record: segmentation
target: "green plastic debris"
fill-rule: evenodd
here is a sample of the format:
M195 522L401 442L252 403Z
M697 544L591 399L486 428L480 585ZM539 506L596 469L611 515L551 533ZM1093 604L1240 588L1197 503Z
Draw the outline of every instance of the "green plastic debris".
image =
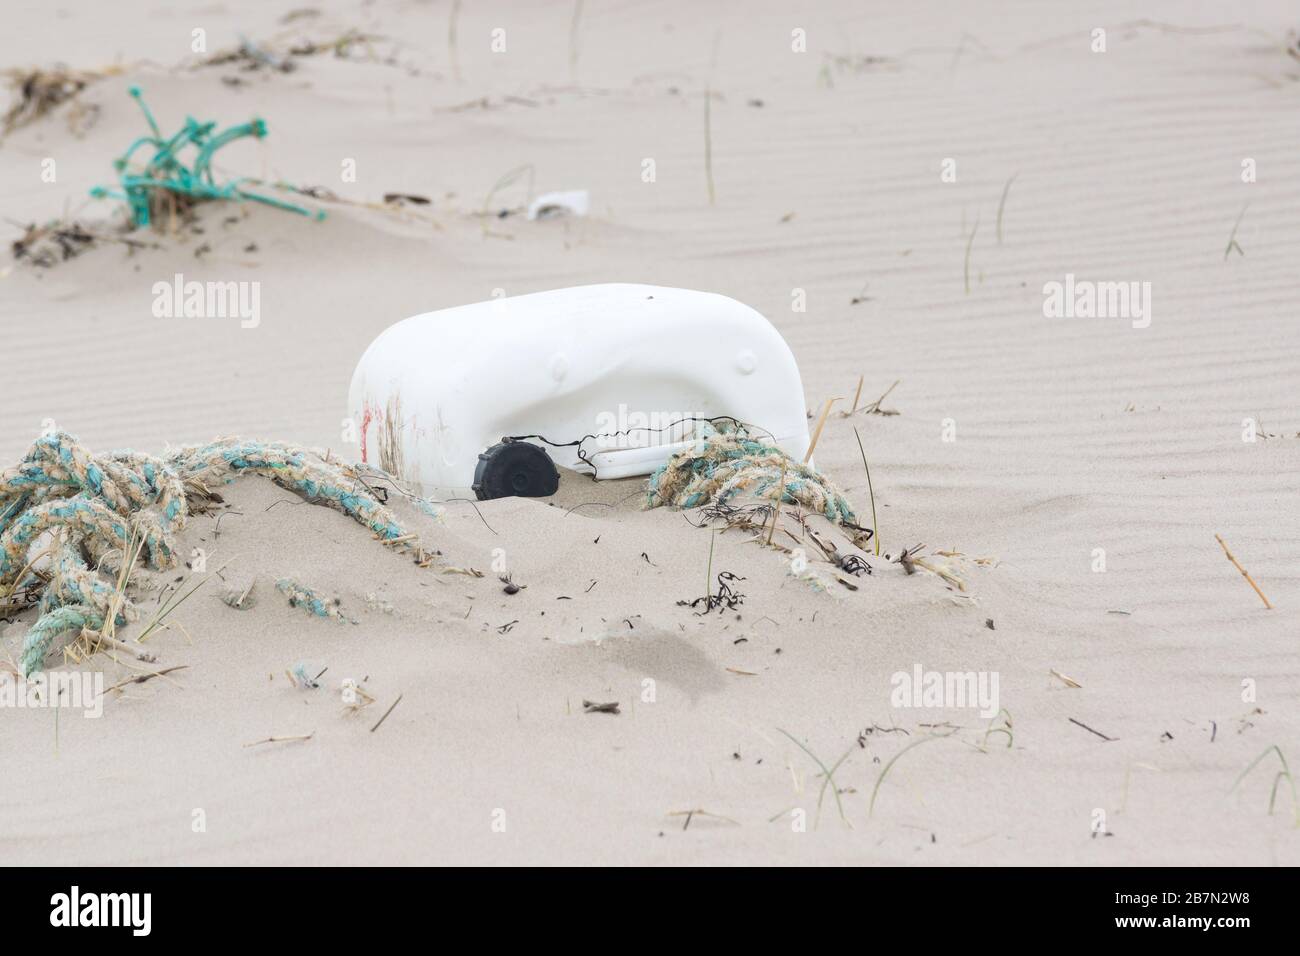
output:
M267 134L266 124L259 118L215 134L216 122L201 123L188 116L182 129L165 140L138 87L132 86L128 91L141 107L152 133L133 142L122 157L114 161L121 186L120 190L97 186L90 191L95 198L117 198L129 204L134 227L142 227L151 224L154 204L164 191L197 202L212 200L253 201L320 220L325 218L325 213L247 190L242 186L251 179L242 177L222 183L216 183L211 168L212 156L221 148L234 140L249 136L260 139ZM142 172L131 172L128 167L134 154L141 149L152 149L153 154ZM197 148L197 155L189 166L177 155L189 145Z

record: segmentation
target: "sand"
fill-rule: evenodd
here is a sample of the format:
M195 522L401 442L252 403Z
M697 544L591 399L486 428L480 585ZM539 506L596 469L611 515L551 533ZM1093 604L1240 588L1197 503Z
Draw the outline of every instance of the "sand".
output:
M585 3L575 28L572 4L463 4L451 56L448 3L331 4L293 26L320 38L354 28L374 34L375 58L303 57L292 74L179 69L200 26L211 50L275 35L288 5L221 3L195 11L127 0L111 5L9 4L0 65L126 68L81 94L100 113L80 136L59 109L0 144L0 207L20 224L78 210L143 123L124 88L139 83L164 128L184 117L268 121L269 138L222 152L224 171L327 187L359 203L402 191L434 200L415 217L335 205L323 223L264 208L207 207L200 227L131 256L109 245L47 270L0 265L0 464L15 463L49 418L93 449L165 447L235 433L340 449L348 379L361 350L382 329L410 313L595 281L637 281L723 292L764 312L793 347L810 407L862 390L898 415L832 416L817 448L817 464L870 511L855 426L870 458L883 552L923 544L967 589L879 557L856 591L817 592L788 574L786 560L734 531L715 537L713 567L743 575L741 607L705 618L676 603L702 594L711 537L677 513L639 510L639 484L567 477L558 499L452 503L440 524L398 499L397 512L454 566L480 568L483 578L418 568L345 518L252 477L225 488L232 515L194 519L179 544L258 582L254 608L227 608L212 578L148 644L174 673L109 697L100 720L25 708L0 712L0 858L4 863L161 864L1296 864L1300 843L1287 782L1268 813L1276 756L1234 781L1269 746L1300 762L1300 675L1295 656L1300 586L1297 258L1300 253L1300 64L1284 50L1295 12L1286 2L1151 6L1140 23L1126 4L787 4ZM892 674L924 670L997 673L1012 744L974 709L892 707ZM155 318L151 286L174 277L261 282L261 321ZM1149 328L1122 318L1045 318L1042 287L1065 278L1152 283ZM502 175L527 164L537 189L590 189L591 215L543 222L480 215L524 203L523 181L484 203ZM318 620L288 606L272 584L287 575L337 597L356 625ZM1214 541L1219 532L1275 607L1268 611ZM376 703L349 715L339 688L361 680ZM317 690L294 688L284 672L300 661L323 673ZM5 653L16 657L30 614L0 629ZM706 96L710 96L713 203L704 163ZM522 592L507 596L491 565L502 557ZM140 668L97 657L110 685ZM842 816L815 760L833 764ZM583 700L620 703L620 714L584 713ZM311 740L245 746L266 737L308 734ZM506 53L490 51L493 28L506 29ZM1106 28L1106 53L1090 50L1095 27Z

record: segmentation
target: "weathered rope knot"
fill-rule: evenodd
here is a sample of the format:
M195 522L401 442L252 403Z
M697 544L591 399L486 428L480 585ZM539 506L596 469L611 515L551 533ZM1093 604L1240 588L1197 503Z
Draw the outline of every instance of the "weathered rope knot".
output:
M662 505L678 508L694 508L713 502L724 503L738 495L766 498L774 497L774 489L780 489L781 501L823 515L834 523L857 528L854 512L847 499L830 480L812 468L793 459L778 447L737 433L718 433L701 439L672 457L649 478L646 506L650 508Z

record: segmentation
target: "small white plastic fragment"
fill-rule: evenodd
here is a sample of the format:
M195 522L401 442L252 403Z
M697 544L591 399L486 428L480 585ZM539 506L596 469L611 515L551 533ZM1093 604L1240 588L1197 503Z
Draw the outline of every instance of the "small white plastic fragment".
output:
M590 197L588 190L576 190L572 191L560 191L545 193L537 197L530 203L526 217L531 220L554 218L566 214L578 216L586 216L589 210Z

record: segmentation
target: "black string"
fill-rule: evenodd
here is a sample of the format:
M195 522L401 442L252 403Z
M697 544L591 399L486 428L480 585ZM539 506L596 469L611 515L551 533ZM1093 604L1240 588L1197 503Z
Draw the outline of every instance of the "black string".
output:
M605 438L615 438L621 436L630 436L632 432L664 432L686 422L707 422L715 425L720 422L730 423L744 437L750 437L751 429L775 441L775 437L768 431L730 416L717 416L712 418L692 417L682 418L661 428L630 428L610 433L588 434L576 440L564 442L557 442L538 434L514 436L503 436L502 442L513 442L535 439L551 447L557 448L576 447L578 460L592 469L590 476L595 481L598 477L596 465L582 448L587 441Z

